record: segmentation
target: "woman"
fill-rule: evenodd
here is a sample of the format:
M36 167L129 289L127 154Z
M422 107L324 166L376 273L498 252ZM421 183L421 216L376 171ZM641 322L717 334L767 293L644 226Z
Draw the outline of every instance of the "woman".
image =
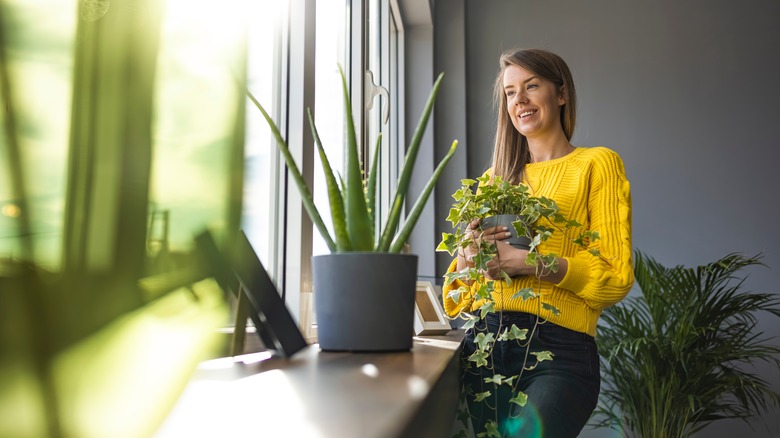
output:
M498 118L492 168L486 172L514 183L526 183L535 196L544 196L555 200L564 216L582 223L585 229L599 232L600 240L591 243L591 248L598 248L601 256L595 256L573 242L580 230L558 232L540 246L540 253L555 253L558 257L558 270L537 276L536 267L525 264L528 251L515 248L502 241L510 235L504 227L480 230L477 220L466 229L476 238L496 242L499 255L488 264L487 278L497 279L502 269L513 278L510 288L496 281L496 311L468 331L463 351L466 357L475 351L475 335L491 330L497 338L497 328L513 325L529 329L529 343L496 342L492 354L492 368L466 369L463 379L475 394L491 389L491 396L478 402L471 394L467 399L475 433L496 427L503 436L576 437L587 422L596 405L600 387L599 360L595 343L596 325L602 309L623 299L633 284L630 192L622 161L616 153L604 147L582 148L570 144L576 120L576 93L569 68L559 56L544 50L531 49L508 52L501 56L499 73L495 85ZM472 296L480 285L470 284L471 299L445 299L445 310L452 316L479 308ZM470 260L477 248L473 246L462 250L449 268L449 272L475 266ZM513 390L507 385L487 388L483 380L496 374L506 376L521 375ZM522 369L537 362L527 352L546 351L553 353L553 360L540 362L531 372ZM533 287L542 297L526 300L512 297L518 290ZM508 401L517 394L516 389L528 395L528 403L523 407ZM466 284L457 281L445 287L444 296ZM539 302L549 303L560 311L556 314L542 307Z

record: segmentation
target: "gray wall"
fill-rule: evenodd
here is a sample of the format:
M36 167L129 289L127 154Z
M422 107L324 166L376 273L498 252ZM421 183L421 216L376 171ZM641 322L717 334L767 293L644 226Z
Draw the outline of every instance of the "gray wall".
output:
M463 90L449 89L465 97L465 110L437 107L436 146L463 134L462 119L466 119L464 148L467 159L467 171L457 165L445 179L445 185L464 177L476 177L489 165L495 124L491 92L501 51L515 47L538 47L552 50L566 59L572 69L579 97L579 117L573 144L582 146L607 145L622 155L632 185L634 246L667 265L701 265L731 252L763 253L768 267L752 271L746 287L756 291L780 293L780 233L777 228L780 205L776 168L780 162L780 142L774 127L780 119L780 24L780 1L655 0L650 3L600 0L532 1L438 0L435 10L435 69L461 69L466 81ZM698 435L711 437L742 436L761 437L780 436L780 423L775 412L763 416L769 428L756 424L754 430L740 422L722 422ZM445 221L448 189L441 186L437 198L437 235L450 227ZM759 325L769 336L780 336L780 320L765 315ZM779 370L759 366L760 373L780 391ZM606 430L583 432L586 437L611 436ZM438 256L437 271L441 275L448 258ZM465 41L465 52L457 52L457 41ZM453 121L440 120L449 113Z

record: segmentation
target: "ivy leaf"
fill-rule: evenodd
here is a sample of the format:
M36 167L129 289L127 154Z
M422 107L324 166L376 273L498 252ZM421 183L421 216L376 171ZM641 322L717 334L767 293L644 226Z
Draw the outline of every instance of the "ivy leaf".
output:
M546 303L542 303L542 308L551 312L556 316L560 315L560 311L554 306L550 304Z
M527 287L529 288L525 288L521 289L514 294L511 298L511 299L522 298L524 302L525 301L532 298L536 297L538 295L534 292L533 288Z
M501 385L504 382L505 376L504 376L500 374L495 374L490 377L488 377L484 378L484 382L487 383L492 383L497 385Z
M458 303L460 298L461 293L459 289L455 289L457 290L452 290L447 294L447 298L452 300L456 303Z
M509 340L525 340L527 337L528 329L522 329L518 328L514 323L512 326L504 331L498 339L502 341Z
M495 421L491 420L485 423L485 431L484 433L486 437L491 438L501 438L501 435L498 430L497 424Z
M531 352L532 355L536 356L537 362L550 361L554 360L553 359L554 354L552 352L548 351L540 351L538 352Z
M475 215L478 216L484 216L492 210L490 206L489 205L485 205L483 204L480 208L476 210Z
M446 220L450 222L454 228L459 221L459 211L458 209L454 207L450 209L448 216Z
M600 252L598 248L593 248L587 251L589 252L589 253L596 257L600 256Z
M494 258L494 251L493 253L486 251L481 250L474 256L473 261L477 270L486 271L488 268L487 263ZM486 241L482 243L487 243Z
M444 277L445 277L445 281L444 285L446 286L458 279L462 280L462 279L470 277L470 273L465 270L463 271L447 273L446 273Z
M512 224L518 236L526 236L527 234L527 227L525 223L521 220L516 220L518 221L513 221Z
M494 305L493 301L489 301L482 305L479 310L480 310L480 318L485 318L488 314L493 313L495 312Z
M523 407L527 404L528 398L527 394L521 391L518 391L517 395L508 401L511 403L514 403L522 407Z
M475 402L480 402L484 400L488 397L491 396L491 392L490 391L486 391L484 392L483 392L475 394L474 398Z
M467 321L463 324L462 329L466 330L474 327L479 318L470 315L467 317Z
M452 198L458 201L462 200L464 198L466 189L462 187L459 189L454 193L453 192Z
M451 299L457 304L460 300L463 294L469 294L469 290L466 286L462 286L457 289L451 291L447 294L447 298Z
M510 276L504 271L502 270L500 273L501 276L504 283L506 287L510 287L512 284L512 280Z
M442 240L438 246L437 245L436 251L446 251L452 256L457 248L457 239L453 234L449 233L442 233Z
M481 284L475 296L479 299L486 300L490 298L490 294L488 290L489 286L489 283L485 283Z
M490 345L496 341L492 333L484 334L486 333L479 333L475 338L475 342L479 347L479 351L483 351Z
M483 351L478 350L471 354L468 359L469 362L474 362L477 367L486 367L488 364L487 360L486 360L490 353Z
M475 184L477 181L473 179L463 179L462 178L461 183L463 186L469 186L469 187Z

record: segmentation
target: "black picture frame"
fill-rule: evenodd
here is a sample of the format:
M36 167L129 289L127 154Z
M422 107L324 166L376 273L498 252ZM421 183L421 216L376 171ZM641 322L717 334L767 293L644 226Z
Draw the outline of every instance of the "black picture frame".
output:
M237 298L242 289L251 304L250 316L257 330L257 334L267 349L281 356L290 357L308 345L268 274L244 232L240 230L230 254L220 250L210 232L206 231L196 237L196 244L204 264L208 267L221 288L234 294Z

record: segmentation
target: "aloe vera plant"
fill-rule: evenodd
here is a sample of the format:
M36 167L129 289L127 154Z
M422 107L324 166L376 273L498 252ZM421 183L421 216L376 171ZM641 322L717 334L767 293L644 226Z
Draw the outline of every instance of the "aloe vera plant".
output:
M259 101L248 91L248 96L260 111L268 124L302 197L305 210L332 252L343 252L358 251L399 253L411 233L438 179L457 148L457 140L453 142L448 152L438 165L411 210L402 228L398 231L400 219L420 145L443 77L443 72L435 82L409 145L388 216L383 230L375 230L377 160L382 137L377 138L373 161L367 179L362 174L351 104L344 71L339 67L343 88L344 105L346 110L347 138L346 148L347 158L346 181L339 182L334 174L323 148L310 109L308 113L309 123L324 168L335 238L328 231L316 206L312 195L278 127Z

